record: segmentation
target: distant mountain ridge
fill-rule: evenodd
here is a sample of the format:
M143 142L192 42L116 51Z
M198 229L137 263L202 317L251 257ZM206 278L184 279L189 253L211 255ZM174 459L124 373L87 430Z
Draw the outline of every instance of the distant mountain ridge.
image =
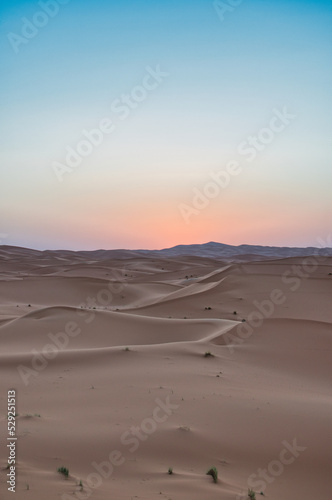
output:
M284 247L253 245L244 244L237 246L214 242L210 242L202 244L180 245L159 250L147 250L143 249L135 250L120 249L108 250L103 249L88 251L56 250L47 250L43 251L4 245L0 246L0 258L6 258L10 257L23 258L29 255L42 258L49 256L59 257L57 258L73 255L77 258L96 260L101 261L109 259L125 259L141 257L157 257L162 258L191 256L198 257L220 259L241 259L249 256L259 259L297 257L301 257L320 254L326 256L332 256L332 248L300 247Z
M174 256L198 256L216 258L227 258L245 256L247 255L265 257L297 257L321 254L332 256L332 248L323 248L309 247L305 248L295 247L287 247L265 246L244 244L237 246L214 242L211 242L203 244L181 245L165 249L151 251L139 250L139 252L150 254L152 253L159 256L169 257Z

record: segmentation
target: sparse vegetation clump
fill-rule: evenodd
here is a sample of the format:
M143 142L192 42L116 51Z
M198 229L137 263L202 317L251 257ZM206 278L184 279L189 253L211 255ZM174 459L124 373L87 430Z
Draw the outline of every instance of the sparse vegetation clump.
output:
M210 351L206 351L204 355L204 357L213 357L213 355Z
M212 476L214 483L217 483L218 481L218 472L216 467L211 467L206 473L206 475L208 475Z
M169 475L172 475L173 473L173 468L171 467L169 467L168 472Z
M256 500L256 495L254 491L252 489L248 489L248 497L252 500Z
M68 468L61 466L63 467L60 467L56 470L63 475L64 475L67 479L69 475L69 471Z

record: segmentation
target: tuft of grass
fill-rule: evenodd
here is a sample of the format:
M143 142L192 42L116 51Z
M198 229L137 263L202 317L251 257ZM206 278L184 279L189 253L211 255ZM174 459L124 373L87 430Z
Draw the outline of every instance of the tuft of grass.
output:
M69 474L69 469L65 467L61 466L63 467L59 467L57 470L57 472L61 473L62 474L66 477L68 478Z
M254 491L252 489L248 489L248 497L252 500L256 500L256 495Z
M235 311L234 310L233 315L237 315L237 311Z
M213 357L213 355L210 351L206 351L208 352L205 352L204 357Z
M131 350L129 349L131 348L127 347L123 350L127 352Z
M168 472L169 475L172 475L173 473L173 468L171 467L169 467Z
M211 310L213 309L209 306L210 307L205 307L205 310Z
M79 483L80 491L83 491L83 487L84 489L83 484L81 479Z
M217 468L213 466L206 472L206 475L208 475L212 476L214 483L217 483L218 481L218 473Z

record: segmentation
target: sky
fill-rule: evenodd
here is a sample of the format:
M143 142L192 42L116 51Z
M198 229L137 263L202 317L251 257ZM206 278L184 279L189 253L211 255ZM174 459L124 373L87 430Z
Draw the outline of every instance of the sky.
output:
M0 244L23 246L37 249L160 248L213 241L236 245L318 246L319 239L327 240L332 231L331 173L332 1L282 0L228 0L215 2L208 0L42 0L38 2L18 0L2 0L0 5L1 101Z

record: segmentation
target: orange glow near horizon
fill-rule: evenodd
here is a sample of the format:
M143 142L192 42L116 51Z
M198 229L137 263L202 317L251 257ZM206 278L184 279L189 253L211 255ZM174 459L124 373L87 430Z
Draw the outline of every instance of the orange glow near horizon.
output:
M304 207L298 203L299 194L285 193L281 200L279 189L272 192L253 182L250 186L245 172L242 179L238 178L203 208L189 212L188 224L182 215L179 206L193 207L193 188L203 190L205 184L196 180L189 186L180 182L173 188L172 181L138 185L136 180L131 184L125 184L122 178L105 177L103 184L96 177L70 178L67 184L59 186L57 191L44 191L39 195L43 208L31 201L35 195L34 191L29 193L21 192L21 205L13 205L7 216L8 230L4 231L12 237L19 233L20 239L14 239L16 245L43 248L94 249L98 248L159 249L184 244L205 243L211 241L235 245L243 244L283 246L315 246L318 237L327 238L326 229L329 225L328 204L316 203L317 195Z
M153 205L124 204L115 206L105 206L102 211L96 201L87 206L82 206L78 212L71 211L69 207L56 218L52 218L46 207L43 213L32 213L33 221L29 228L29 234L24 237L39 240L39 246L45 248L95 249L99 248L156 249L166 248L182 244L206 243L212 241L234 245L247 244L282 246L315 246L315 240L319 237L325 238L324 221L317 223L318 214L305 214L300 215L294 210L284 208L280 211L276 206L265 206L263 210L246 201L242 206L238 205L236 210L232 210L232 204L221 203L216 200L199 213L191 216L188 225L184 220L178 208L178 203L168 203L164 199ZM17 222L12 229L25 235ZM305 240L309 228L313 235L312 241ZM31 243L20 245L34 247ZM151 206L157 208L151 211ZM69 246L66 241L72 242ZM11 216L15 219L15 214Z

